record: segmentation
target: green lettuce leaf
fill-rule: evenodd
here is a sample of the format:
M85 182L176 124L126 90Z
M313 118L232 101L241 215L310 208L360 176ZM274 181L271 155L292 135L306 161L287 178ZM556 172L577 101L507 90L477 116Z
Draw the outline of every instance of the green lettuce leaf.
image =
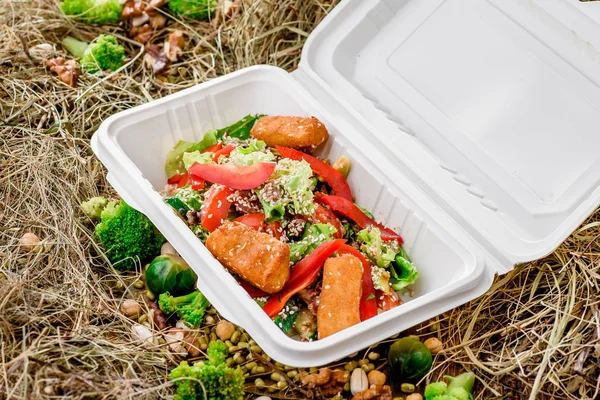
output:
M177 189L174 194L173 197L180 200L191 209L199 211L204 200L204 196L203 192L193 190L190 185L185 186L185 187Z
M183 155L187 152L202 151L211 146L217 143L216 131L208 131L200 142L196 143L180 140L170 152L167 155L165 163L165 171L168 177L171 177L175 175L180 174L186 171L183 161Z
M288 159L281 159L278 163L274 173L277 178L277 181L285 192L286 196L289 200L287 206L289 211L294 214L309 215L313 215L315 206L313 190L316 185L316 179L313 178L313 172L309 164L304 160L299 161Z
M230 157L231 162L237 165L241 165L248 166L260 162L270 162L276 159L275 155L266 149L266 144L264 141L256 140L251 140L246 147L237 147L231 152Z
M202 153L199 151L195 151L191 152L187 152L183 153L182 161L187 171L194 163L205 164L214 164L214 161L212 159L212 153Z
M390 270L391 276L390 283L393 289L398 291L414 283L418 279L419 275L417 270L413 263L409 260L408 256L404 250L400 248L398 253L395 258L395 261L391 265Z
M358 232L357 239L362 242L361 249L378 267L386 268L394 261L399 249L399 244L395 241L383 242L379 228L372 227L364 229Z
M317 247L322 243L333 239L333 235L337 232L336 228L329 224L322 224L318 223L316 224L307 224L300 241L289 243L290 251L290 260L294 263L308 255Z

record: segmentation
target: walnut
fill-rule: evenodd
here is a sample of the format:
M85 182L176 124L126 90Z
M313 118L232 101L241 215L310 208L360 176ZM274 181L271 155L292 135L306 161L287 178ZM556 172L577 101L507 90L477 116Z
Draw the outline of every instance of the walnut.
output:
M138 27L133 27L130 32L130 37L139 43L144 44L151 38L153 34L153 30L149 23Z
M61 81L73 87L76 87L79 74L78 64L72 60L66 60L62 57L56 57L46 61L46 65L50 68L51 71L56 73Z
M370 388L362 392L356 394L351 400L392 400L392 395L390 386L386 385L372 385Z
M168 38L165 42L163 49L165 55L169 60L173 62L177 61L178 57L183 54L183 48L185 41L182 31L177 30L169 34Z
M317 374L312 374L306 375L300 378L302 384L306 385L311 388L319 387L320 391L323 396L332 396L342 392L344 386L348 381L348 375L342 370L331 370L328 368L321 368Z

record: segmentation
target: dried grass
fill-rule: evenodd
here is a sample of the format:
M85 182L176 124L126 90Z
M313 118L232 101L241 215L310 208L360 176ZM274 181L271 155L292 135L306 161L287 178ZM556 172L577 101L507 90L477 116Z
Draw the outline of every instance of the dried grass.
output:
M23 41L30 49L39 44L52 43L60 53L60 40L67 34L88 40L107 30L123 37L126 31L119 27L96 27L74 23L60 14L51 0L4 0L0 12L0 274L0 399L41 398L158 398L173 395L166 375L175 362L166 352L145 350L130 334L132 322L117 312L120 300L141 295L131 287L136 274L120 275L107 266L91 238L92 226L76 208L84 198L111 191L104 178L105 171L90 151L89 138L101 121L110 115L251 64L268 63L290 70L296 68L304 39L337 1L323 2L317 0L245 1L237 17L205 23L173 20L156 36L161 42L172 29L182 29L187 35L186 55L173 67L174 75L168 80L159 79L142 66L138 45L126 42L131 61L122 72L112 75L83 76L76 91L49 74L32 51L33 62L24 52ZM599 397L600 321L598 287L600 276L597 257L600 253L600 214L596 213L553 254L542 260L518 267L515 271L497 279L487 295L447 313L415 330L421 336L439 335L446 350L436 357L435 368L427 379L438 379L442 374L471 370L481 377L476 398L524 398L590 399ZM24 252L17 241L27 231L35 232L48 247L41 253ZM283 398L306 398L288 389ZM115 289L118 280L126 284L123 292Z

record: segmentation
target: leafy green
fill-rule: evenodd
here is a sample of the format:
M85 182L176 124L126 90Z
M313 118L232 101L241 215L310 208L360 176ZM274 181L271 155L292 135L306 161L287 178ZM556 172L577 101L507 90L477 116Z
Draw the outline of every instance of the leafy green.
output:
M182 159L185 169L188 170L194 163L205 164L214 164L211 153L202 153L196 150L197 151L183 153Z
M182 188L178 188L174 193L173 197L180 200L191 209L196 211L200 211L202 203L204 200L204 196L203 192L198 191L194 190L189 185Z
M183 160L184 153L189 152L194 152L196 151L201 152L214 145L217 143L216 131L212 130L205 133L202 140L196 143L180 140L166 156L165 171L168 177L183 173L186 169Z
M281 220L285 214L284 205L280 202L270 202L265 200L259 195L257 195L263 207L265 218L265 222L268 223L276 222Z
M333 236L338 230L330 224L324 224L318 223L316 224L307 224L303 233L303 235L300 241L289 243L290 251L290 261L296 262L309 254L322 243L326 241L332 240Z
M256 115L248 115L231 125L227 127L220 129L216 131L216 135L218 139L222 139L226 135L230 137L235 138L242 140L248 139L251 137L250 132L256 121L265 115L258 114Z
M275 317L274 322L284 333L288 334L293 328L296 320L299 314L299 309L294 300L290 299L286 304L281 312Z
M289 199L287 206L288 210L293 214L310 215L314 214L314 195L313 191L316 185L316 179L313 178L313 171L309 164L304 160L298 161L285 158L279 161L274 172L278 182L285 194L285 198Z
M404 249L400 248L394 262L390 264L390 272L391 276L390 283L393 289L397 291L402 289L409 285L413 284L417 280L419 276L417 269L409 259Z
M384 242L381 237L381 233L378 227L370 227L362 230L358 232L357 239L362 242L361 249L377 266L384 268L389 266L392 261L394 261L396 255L399 249L399 245L396 241Z
M250 140L247 147L237 147L231 152L230 157L231 160L234 164L239 165L248 166L260 162L270 162L276 159L275 155L266 149L266 144L264 141L256 140Z
M369 217L369 218L374 219L374 215L368 210L362 207L357 204L355 204L363 213Z

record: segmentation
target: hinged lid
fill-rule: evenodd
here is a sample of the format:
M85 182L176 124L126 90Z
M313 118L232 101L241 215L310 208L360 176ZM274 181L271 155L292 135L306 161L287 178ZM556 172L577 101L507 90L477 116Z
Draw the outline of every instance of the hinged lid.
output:
M535 259L552 252L600 203L600 3L574 0L345 0L311 35L303 51L298 78L318 92L319 100L329 105L379 143L382 152L444 209L493 257L499 273L507 272L517 263Z

